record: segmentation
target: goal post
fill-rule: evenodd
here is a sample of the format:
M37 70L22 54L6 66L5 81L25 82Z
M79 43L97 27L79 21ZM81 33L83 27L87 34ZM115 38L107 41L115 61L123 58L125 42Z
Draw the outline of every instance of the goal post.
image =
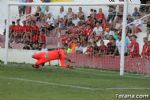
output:
M13 6L17 6L21 5L26 6L99 6L114 5L124 5L123 20L122 29L123 27L122 32L122 45L126 44L125 43L125 32L126 26L127 10L127 0L124 0L124 2L116 2L118 3L114 2L104 3L103 2L97 3L75 3L73 2L69 3L71 2L67 3L62 2L60 3L10 3L8 4L7 17L7 25L5 39L5 58L4 63L7 64L8 62L8 47L9 45L8 46L9 42L9 32L10 18L10 14L9 16L10 11L10 7ZM125 68L124 59L124 46L122 46L121 49L120 65L120 76L123 76L124 74L124 66Z

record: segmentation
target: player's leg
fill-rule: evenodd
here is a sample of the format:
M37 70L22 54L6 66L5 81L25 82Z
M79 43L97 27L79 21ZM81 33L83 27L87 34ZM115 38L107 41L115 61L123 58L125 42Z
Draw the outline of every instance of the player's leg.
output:
M43 57L43 58L40 59L35 63L34 68L38 68L37 69L41 67L39 66L45 64L48 60L47 59Z

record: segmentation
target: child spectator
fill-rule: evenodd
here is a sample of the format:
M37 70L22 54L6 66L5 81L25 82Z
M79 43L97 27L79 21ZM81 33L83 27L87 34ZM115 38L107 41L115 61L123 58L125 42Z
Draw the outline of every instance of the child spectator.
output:
M115 55L115 51L116 47L115 38L114 40L113 36L110 36L109 41L107 44L107 54L110 55Z
M100 55L104 55L107 54L107 46L105 45L103 40L101 40L100 43L99 49L99 53Z

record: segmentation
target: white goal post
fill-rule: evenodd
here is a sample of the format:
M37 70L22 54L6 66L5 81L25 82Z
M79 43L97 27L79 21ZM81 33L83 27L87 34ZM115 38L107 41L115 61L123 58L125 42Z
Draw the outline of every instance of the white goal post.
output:
M106 3L102 2L96 3L78 3L74 2L76 3L73 2L69 3L71 2L67 3L66 2L56 3L10 3L8 4L7 15L7 25L6 29L5 42L5 56L4 63L7 64L8 62L8 52L9 36L9 32L10 16L10 7L13 6L23 5L30 6L40 6L44 5L51 6L102 6L106 5L104 6L109 5L124 5L123 19L122 28L122 44L123 46L121 48L120 67L120 76L123 76L124 74L124 66L125 68L124 59L124 50L125 46L124 48L125 42L125 31L126 27L127 11L127 3L128 5L127 1L129 0L124 0L124 2L112 2Z

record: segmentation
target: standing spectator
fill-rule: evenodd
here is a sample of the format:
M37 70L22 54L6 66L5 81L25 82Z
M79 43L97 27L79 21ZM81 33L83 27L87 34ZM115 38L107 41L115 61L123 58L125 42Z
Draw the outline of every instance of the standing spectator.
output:
M19 13L19 17L26 15L25 14L26 6L22 6L22 5L18 7ZM19 0L20 3L26 3L26 0Z
M68 20L73 19L74 14L71 7L68 8L67 16Z
M84 13L82 10L82 7L79 7L78 18L84 20L84 16L85 18Z
M137 37L136 35L132 35L131 38L131 42L128 47L128 49L130 57L134 58L135 57L139 57L139 43L136 41Z
M114 19L116 15L116 6L109 6L109 11L108 9L109 14L108 12L107 22L112 22Z
M138 16L140 16L140 14L137 7L136 8L135 6L134 11L132 15L134 18L135 19L137 19Z
M146 37L143 38L144 43L141 56L143 57L141 58L148 58L149 55L148 54L150 47L149 49L148 38Z
M31 14L32 9L31 6L26 6L26 15ZM29 3L33 2L33 0L26 0L27 3Z
M64 11L64 7L62 5L60 8L59 16L58 14L58 19L63 18L64 19L66 15L66 13Z
M105 20L105 16L102 10L102 8L99 8L99 11L96 15L96 19L99 21L103 20L104 18Z

